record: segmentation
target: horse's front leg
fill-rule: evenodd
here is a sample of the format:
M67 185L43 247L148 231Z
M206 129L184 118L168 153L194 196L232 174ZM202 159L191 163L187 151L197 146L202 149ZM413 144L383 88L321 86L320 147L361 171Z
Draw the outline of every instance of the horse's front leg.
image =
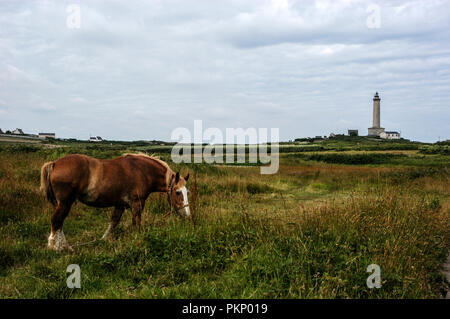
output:
M115 207L111 216L111 221L106 231L102 237L103 240L107 240L111 239L116 227L119 223L121 218L124 211L124 208L122 207Z

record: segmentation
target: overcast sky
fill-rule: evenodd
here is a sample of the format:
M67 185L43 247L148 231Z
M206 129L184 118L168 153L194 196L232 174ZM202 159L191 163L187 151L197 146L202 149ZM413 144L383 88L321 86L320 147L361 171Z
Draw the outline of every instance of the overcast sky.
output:
M346 133L348 129L358 129L364 136L372 123L372 99L375 92L379 92L381 99L381 125L387 129L400 131L405 138L423 141L450 139L450 1L334 1L238 0L94 1L10 1L0 0L0 126L1 130L21 128L27 133L56 132L57 137L72 137L88 139L90 134L118 140L156 139L169 141L173 130L178 127L193 128L194 119L203 120L203 127L234 128L279 128L281 140L335 133ZM79 5L80 23L77 29L76 9L71 4Z

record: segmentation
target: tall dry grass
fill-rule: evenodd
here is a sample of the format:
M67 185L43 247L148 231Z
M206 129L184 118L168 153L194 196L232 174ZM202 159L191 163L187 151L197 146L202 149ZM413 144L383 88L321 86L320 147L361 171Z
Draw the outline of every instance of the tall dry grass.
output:
M0 297L12 298L84 298L88 297L199 298L437 298L444 292L439 268L450 248L449 170L445 167L378 167L334 165L315 163L297 164L282 161L279 173L272 176L260 176L258 167L213 167L208 165L172 166L176 170L191 171L192 179L189 184L193 217L190 221L182 221L175 216L163 217L168 208L164 194L152 194L148 201L143 216L143 230L135 233L130 227L130 213L125 214L115 240L77 247L74 253L48 251L45 247L50 223L50 206L39 193L39 168L49 157L41 153L3 153L0 158ZM92 208L76 203L65 223L65 232L70 244L84 243L99 238L107 227L110 210ZM69 263L78 263L82 271L82 289L70 290L65 286L66 268ZM367 266L373 263L380 265L382 272L382 289L370 289L366 287Z

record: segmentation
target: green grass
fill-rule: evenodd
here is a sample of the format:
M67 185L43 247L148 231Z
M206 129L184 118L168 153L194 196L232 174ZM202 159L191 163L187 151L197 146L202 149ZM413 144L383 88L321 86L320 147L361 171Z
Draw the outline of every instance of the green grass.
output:
M297 153L283 154L283 156L287 161L295 163L303 163L311 161L328 163L333 164L358 165L371 165L394 166L432 167L438 166L443 167L448 167L449 163L449 156L441 154L425 155L423 153L413 152L415 153L399 152L384 153L382 152L370 152L366 151L358 152L353 151L349 152L333 152L307 153Z
M44 162L72 152L78 152L110 158L129 150L130 145L97 146L90 148L74 145L59 149L6 147L0 152L0 290L1 298L436 298L442 296L442 276L438 270L450 250L449 156L411 153L366 152L360 157L357 152L287 154L282 156L280 170L276 175L260 175L258 167L217 166L202 164L177 165L168 162L173 169L191 172L192 176L188 186L191 192L190 202L194 213L193 218L186 221L173 216L162 218L168 208L164 195L154 194L148 199L143 216L143 226L140 232L132 230L130 212L125 213L115 239L109 242L99 241L84 245L78 245L99 239L108 225L110 209L96 209L77 203L72 209L64 225L64 231L75 252L56 252L46 249L51 207L39 193L39 168ZM66 284L66 269L69 264L79 264L81 268L81 289L67 289ZM366 267L373 263L380 265L382 273L382 288L368 289ZM168 154L162 153L161 158L169 160Z

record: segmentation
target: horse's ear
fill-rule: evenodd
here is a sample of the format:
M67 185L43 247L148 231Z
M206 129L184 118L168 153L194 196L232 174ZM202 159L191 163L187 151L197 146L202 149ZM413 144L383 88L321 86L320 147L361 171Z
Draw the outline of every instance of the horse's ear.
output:
M177 172L175 178L175 183L177 184L179 182L180 176L179 172Z
M185 178L184 176L185 181L187 182L189 178L190 174L189 172L186 176Z

